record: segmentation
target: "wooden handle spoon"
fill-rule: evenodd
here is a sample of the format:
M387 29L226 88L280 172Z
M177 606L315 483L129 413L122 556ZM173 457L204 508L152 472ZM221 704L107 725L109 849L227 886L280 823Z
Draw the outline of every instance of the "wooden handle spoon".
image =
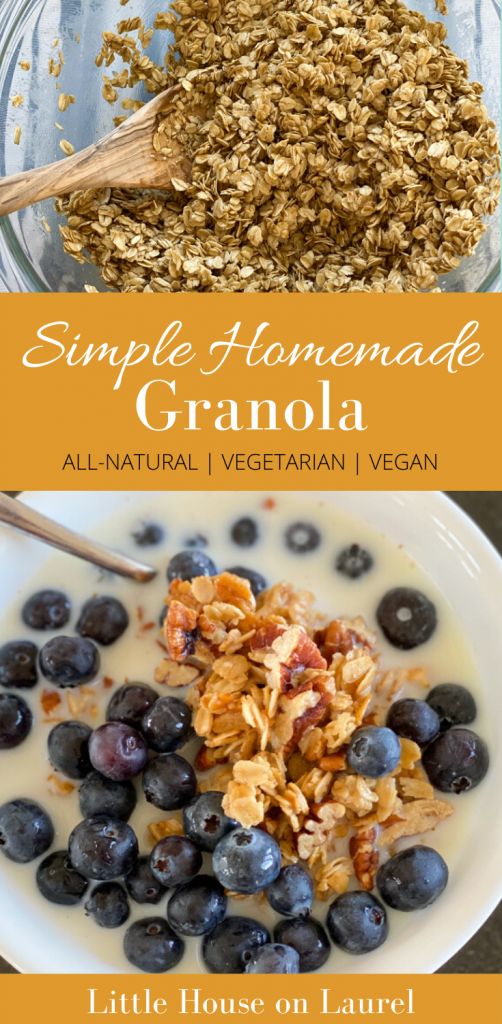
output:
M157 570L117 552L72 531L53 520L30 508L18 500L0 493L0 521L34 537L49 545L57 548L119 575L132 578L138 582L147 583L157 575Z
M9 214L42 200L66 194L79 189L112 187L137 188L168 188L172 178L191 181L191 163L177 139L171 139L172 155L168 158L158 156L153 147L153 138L159 113L169 108L180 87L176 86L162 92L100 141L68 158L40 168L0 179L0 216Z

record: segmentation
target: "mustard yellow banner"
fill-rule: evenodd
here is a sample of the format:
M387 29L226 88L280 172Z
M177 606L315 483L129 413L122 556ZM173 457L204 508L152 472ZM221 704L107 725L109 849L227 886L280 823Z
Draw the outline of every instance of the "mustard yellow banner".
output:
M485 975L448 976L362 975L307 975L296 976L262 976L258 979L245 976L178 975L144 976L31 975L3 977L0 986L3 1024L36 1020L40 1024L86 1024L100 1020L185 1021L189 1024L211 1021L215 1024L240 1019L259 1020L264 1024L277 1024L281 1021L294 1019L309 1024L341 1020L360 1022L364 1020L388 1024L398 1018L418 1024L443 1024L448 1020L460 1024L471 1024L478 1020L491 1024L499 1021L502 1002L502 977Z
M0 407L0 488L7 489L232 488L494 489L501 485L499 446L502 364L501 295L63 295L4 296L0 361L3 386Z

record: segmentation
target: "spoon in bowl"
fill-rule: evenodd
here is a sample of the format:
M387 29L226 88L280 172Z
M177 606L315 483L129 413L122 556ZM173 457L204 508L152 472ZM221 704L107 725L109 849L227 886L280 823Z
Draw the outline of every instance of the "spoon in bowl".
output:
M5 494L0 493L0 521L40 540L45 543L119 575L131 578L140 583L150 582L157 574L157 570L78 534Z
M97 143L67 158L41 168L23 172L0 180L0 216L7 215L37 202L82 189L121 188L169 188L173 179L191 181L191 163L179 142L174 138L170 139L171 154L167 158L158 154L154 149L153 140L159 114L170 107L181 87L175 86L162 92Z

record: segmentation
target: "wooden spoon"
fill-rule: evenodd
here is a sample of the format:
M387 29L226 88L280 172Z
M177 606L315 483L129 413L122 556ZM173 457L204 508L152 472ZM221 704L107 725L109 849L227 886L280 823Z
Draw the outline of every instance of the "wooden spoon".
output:
M69 193L74 190L93 188L168 188L172 178L191 181L191 163L177 139L172 138L172 156L165 158L156 153L153 147L153 138L159 113L169 108L175 96L179 94L179 87L175 86L161 93L130 117L119 127L95 144L67 158L41 168L0 179L0 216L9 214L45 199Z

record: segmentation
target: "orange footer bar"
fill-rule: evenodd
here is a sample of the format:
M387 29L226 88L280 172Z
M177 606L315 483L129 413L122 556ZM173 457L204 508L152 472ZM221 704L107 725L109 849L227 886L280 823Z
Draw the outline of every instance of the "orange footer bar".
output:
M294 1018L309 1024L341 1020L390 1022L397 1018L413 1020L414 1024L474 1023L493 1024L501 1019L502 995L502 975L332 975L260 976L162 975L158 976L120 975L19 975L3 977L1 983L2 1023L9 1024L31 1020L41 1024L82 1024L112 1018L153 1022L159 1020L197 1022L210 1020L217 1024L242 1018L257 1019L267 1024Z

